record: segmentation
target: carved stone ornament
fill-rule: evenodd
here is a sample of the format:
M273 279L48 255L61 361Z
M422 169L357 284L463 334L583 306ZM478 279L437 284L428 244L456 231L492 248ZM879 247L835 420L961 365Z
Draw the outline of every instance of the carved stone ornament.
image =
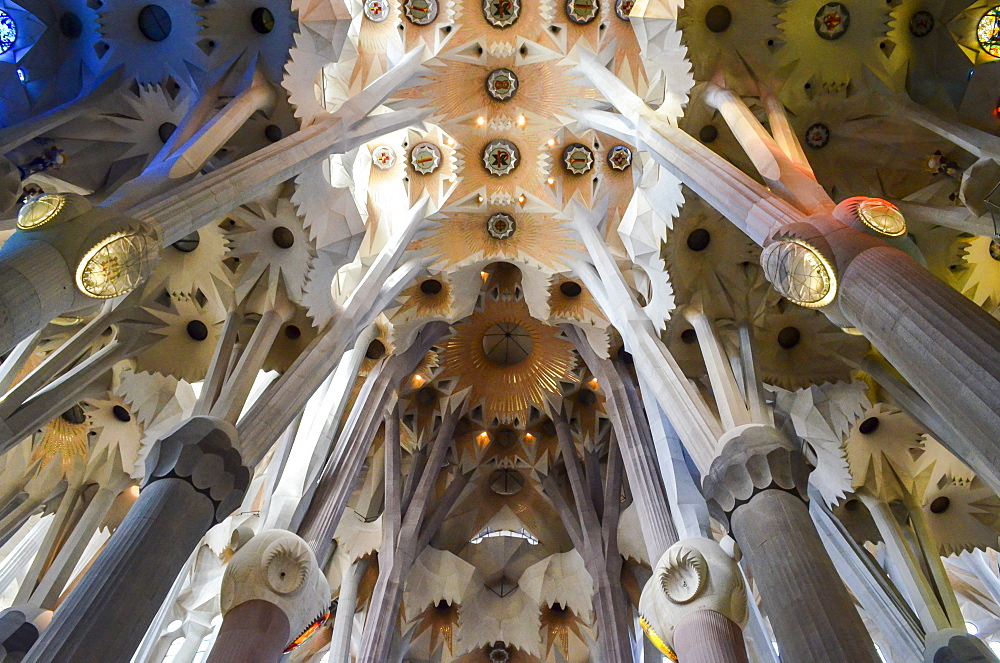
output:
M237 437L236 428L224 420L208 416L195 416L182 423L155 445L147 459L147 485L160 480L173 478L187 481L198 492L209 498L215 507L215 522L219 523L231 514L243 501L251 478L250 471L244 466L240 453L233 447Z
M240 605L252 600L262 600L279 608L288 619L290 633L299 636L328 618L331 591L327 580L319 566L312 550L305 541L293 533L283 530L268 530L253 537L239 548L227 566L222 580L220 602L223 615ZM292 642L300 644L305 638L293 637Z
M668 649L673 650L674 631L684 618L698 612L708 610L719 613L738 625L745 626L748 616L747 592L737 563L716 541L706 538L690 538L674 544L661 557L642 592L638 609L645 622L644 628L654 644L658 638Z
M730 516L741 506L748 503L758 494L767 490L783 490L807 502L808 476L810 470L801 451L794 446L779 430L769 426L753 424L736 429L738 434L726 444L718 458L713 463L704 481L704 493L711 515L729 528Z

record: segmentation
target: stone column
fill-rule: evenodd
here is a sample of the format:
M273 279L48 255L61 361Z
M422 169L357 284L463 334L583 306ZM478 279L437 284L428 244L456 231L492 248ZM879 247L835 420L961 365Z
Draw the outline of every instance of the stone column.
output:
M672 652L684 663L749 663L742 630L747 621L749 612L746 585L736 559L739 550L734 547L732 555L713 539L696 537L678 542L665 551L657 563L641 594L639 608L642 626L648 637L662 652Z
M280 658L291 637L288 620L280 608L263 600L251 600L236 607L227 614L206 663L276 663Z
M807 506L808 468L801 453L775 428L759 425L749 425L733 431L719 458L714 462L703 486L711 513L731 531L743 551L775 633L783 660L787 663L878 663L873 643L810 518Z
M205 637L209 635L213 629L211 625L205 624L195 621L189 621L184 632L184 641L181 647L174 656L173 663L191 663L198 652Z
M270 530L256 535L240 547L226 568L221 587L221 605L224 621L206 663L276 663L289 646L301 644L297 639L309 637L327 619L330 600L330 587L311 549L299 536L283 530Z
M674 635L675 650L683 663L748 663L747 653L741 628L730 619L714 611L704 610L689 615L677 625Z
M84 576L64 602L49 627L23 661L27 663L49 663L57 660L78 663L128 663L182 567L206 531L229 515L242 501L251 477L234 446L237 431L229 424L210 417L193 417L180 425L157 444L147 462L149 480L132 509Z
M329 663L350 663L351 643L359 584L369 564L368 559L356 560L344 573L340 590L330 646Z

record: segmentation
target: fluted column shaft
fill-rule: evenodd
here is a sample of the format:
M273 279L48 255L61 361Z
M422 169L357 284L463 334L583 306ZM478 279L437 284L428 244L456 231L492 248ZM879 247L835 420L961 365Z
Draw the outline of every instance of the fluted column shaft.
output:
M150 457L150 480L123 521L86 574L62 604L49 627L24 659L25 663L128 663L182 567L208 529L234 510L243 499L250 474L240 463L239 455L232 447L236 429L222 421L198 416L180 425L157 445Z
M357 595L360 581L369 563L366 559L356 561L346 570L341 583L330 646L329 663L350 663L351 644L357 601Z
M675 652L683 663L748 663L748 659L742 629L730 619L712 610L701 610L685 618L678 624L674 633Z
M281 659L282 654L290 639L288 619L283 611L273 604L263 600L253 600L241 604L227 613L206 663L275 663Z
M839 304L844 315L872 342L923 398L960 433L949 441L956 452L995 492L1000 490L1000 324L982 309L935 278L903 252L889 247L867 249L853 259L841 277Z
M713 515L727 525L740 546L753 577L778 642L781 658L786 663L878 663L873 643L810 518L806 502L809 470L801 453L777 430L768 426L752 425L735 430L735 436L724 448L705 480L705 493Z

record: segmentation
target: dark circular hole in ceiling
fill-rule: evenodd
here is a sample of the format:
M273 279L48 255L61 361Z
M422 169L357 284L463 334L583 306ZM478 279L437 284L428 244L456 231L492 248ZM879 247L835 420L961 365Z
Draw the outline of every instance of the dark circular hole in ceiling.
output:
M203 341L207 339L208 335L208 328L201 320L191 320L187 325L186 330L190 338L196 341Z

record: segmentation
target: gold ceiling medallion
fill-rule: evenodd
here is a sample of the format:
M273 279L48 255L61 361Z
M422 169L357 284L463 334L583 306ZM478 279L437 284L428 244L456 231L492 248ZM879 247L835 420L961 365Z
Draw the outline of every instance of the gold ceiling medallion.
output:
M781 295L794 303L807 308L818 308L831 304L837 293L837 279L833 268L822 254L803 240L795 239L786 239L773 242L764 249L760 259L766 277Z
M511 237L516 230L516 220L510 215L502 212L492 215L487 222L487 230L492 238L498 240L505 240Z
M506 28L515 23L518 19L521 7L520 0L484 0L483 9L485 18L490 25L496 28Z
M488 297L484 309L455 325L456 334L447 341L442 355L444 368L439 376L441 380L456 379L455 392L470 388L470 403L474 406L482 404L484 419L502 424L527 421L529 406L543 406L546 396L559 394L560 382L576 382L572 371L575 361L572 345L560 336L557 328L547 325L531 316L524 302L510 299L498 301Z
M76 272L76 286L85 294L96 299L109 299L124 295L132 291L149 274L151 266L150 262L151 242L146 236L139 233L127 231L113 234L100 242L89 250L79 262Z
M492 71L488 76L486 82L487 93L494 99L501 102L511 100L518 90L519 84L518 78L512 70L504 68L500 68Z
M599 0L566 0L565 8L568 18L574 23L580 25L584 25L593 21L598 15L600 8Z
M485 167L493 176L503 176L509 174L517 167L519 158L519 153L516 146L509 141L500 139L490 142L485 149L483 159Z
M625 171L632 165L632 152L626 145L618 145L610 149L607 158L608 164L614 169L620 171Z
M629 15L634 5L635 0L616 0L615 7L615 13L621 20L630 21Z
M372 160L375 166L382 170L388 170L394 166L396 159L395 153L391 147L386 145L382 145L375 148L375 149L372 153Z
M438 169L441 163L441 152L439 148L432 143L425 142L417 145L411 150L410 158L411 164L416 172L425 175L431 174Z
M822 6L818 11L815 17L814 26L817 33L821 38L828 40L836 40L845 35L850 25L850 13L846 6L839 2L831 2Z
M404 13L408 20L415 25L422 26L432 23L438 15L439 9L437 0L405 0L404 5Z
M388 0L366 0L364 7L364 13L367 18L374 22L382 22L388 18L390 11L390 6Z
M574 143L565 148L563 155L563 160L567 171L575 175L583 175L592 169L594 164L594 156L592 151L587 147L578 143Z
M813 123L807 130L805 136L805 142L811 148L816 149L820 149L826 146L830 142L831 132L827 125L820 123Z

